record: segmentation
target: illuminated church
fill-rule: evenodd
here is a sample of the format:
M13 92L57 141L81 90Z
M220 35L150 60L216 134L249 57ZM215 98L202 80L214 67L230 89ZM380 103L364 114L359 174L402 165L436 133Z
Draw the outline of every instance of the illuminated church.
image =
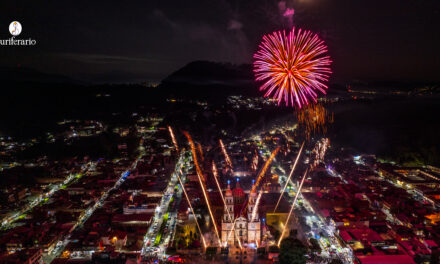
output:
M231 245L238 244L237 239L240 239L241 243L248 244L253 243L260 244L261 236L261 227L258 210L252 220L252 213L257 199L257 195L256 191L251 192L249 198L247 210L244 210L246 203L246 196L244 192L240 187L238 179L236 187L232 191L228 180L228 187L225 194L225 205L221 228L221 239L223 245ZM231 232L234 222L235 220L235 235Z

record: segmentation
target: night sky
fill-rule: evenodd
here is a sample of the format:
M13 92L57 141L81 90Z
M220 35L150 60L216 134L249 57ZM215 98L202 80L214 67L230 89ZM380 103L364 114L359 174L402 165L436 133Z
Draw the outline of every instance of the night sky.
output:
M32 38L38 40L35 47L0 47L1 57L0 66L33 68L43 72L60 74L77 79L97 82L144 81L158 81L193 60L206 60L237 63L250 63L262 36L275 30L289 28L289 20L282 16L283 4L276 0L210 0L178 0L158 1L148 0L132 1L0 1L0 39L10 38L8 29L9 23L14 20L21 22L24 32L17 38ZM328 45L334 63L332 67L334 72L331 81L336 82L357 80L380 81L388 80L436 82L440 81L440 0L383 0L377 1L355 0L291 0L284 4L295 9L292 25L315 31Z

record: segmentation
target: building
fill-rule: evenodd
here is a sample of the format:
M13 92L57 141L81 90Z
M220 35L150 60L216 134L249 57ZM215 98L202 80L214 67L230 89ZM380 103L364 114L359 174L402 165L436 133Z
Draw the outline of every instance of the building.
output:
M252 243L259 244L261 240L261 225L259 217L258 210L254 211L257 200L257 195L256 191L251 191L247 208L247 214L241 210L246 205L244 192L240 187L238 179L236 188L232 191L229 182L225 195L225 200L226 204L222 220L221 231L221 239L223 245L233 245L238 243L238 238L243 243L248 244ZM234 228L235 235L231 232ZM234 227L235 222L235 229Z

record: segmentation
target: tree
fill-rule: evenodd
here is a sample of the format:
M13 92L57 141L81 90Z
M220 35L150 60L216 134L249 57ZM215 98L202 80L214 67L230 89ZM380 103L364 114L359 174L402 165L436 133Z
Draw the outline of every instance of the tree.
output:
M432 251L431 259L431 263L439 263L440 261L440 250L438 249L436 249Z
M330 264L343 264L342 260L338 259L332 259L330 262Z
M281 234L280 231L279 231L276 229L274 229L273 234L274 239L277 240L279 239Z
M279 260L281 264L302 264L306 263L307 259L305 255L307 254L307 248L303 245L301 241L295 238L291 237L287 237L281 241L280 249Z

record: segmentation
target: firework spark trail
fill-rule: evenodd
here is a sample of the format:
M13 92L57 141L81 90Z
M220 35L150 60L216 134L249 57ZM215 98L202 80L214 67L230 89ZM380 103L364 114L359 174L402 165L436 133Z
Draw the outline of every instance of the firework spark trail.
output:
M259 50L254 55L254 70L256 81L265 81L260 88L261 91L266 91L264 97L270 96L277 100L279 105L283 100L287 106L296 104L300 108L304 105L308 105L310 101L317 102L317 91L325 94L328 87L326 84L331 73L330 67L331 61L329 56L326 56L327 48L323 41L319 39L317 35L311 32L293 28L287 35L285 31L279 31L264 36L262 42L259 46Z
M229 219L233 219L232 218L229 211L226 207L226 203L222 190L218 181L218 174L216 166L213 160L212 163L212 169L214 178L223 202L225 208L227 212L228 216ZM236 234L236 237L239 243L240 248L242 248L242 246L240 240ZM226 246L229 240L229 234L228 237L226 240Z
M225 200L224 196L217 178L218 178L218 173L217 168L213 160L212 162L212 167L213 175L215 180L221 196L222 200L222 201L226 201Z
M204 158L203 151L202 147L200 143L197 143L197 148L199 152L200 157L203 163Z
M256 171L257 169L259 157L257 152L255 150L255 154L252 161L252 166L251 166L253 171Z
M205 248L206 248L206 244L205 239L202 232L201 228L197 220L197 218L193 208L190 202L190 200L186 191L183 182L177 172L176 174L177 176L185 196L192 213L194 216L196 223L198 229L200 233L204 247ZM180 172L182 173L181 170Z
M231 235L234 231L235 234L234 229L235 231L235 225L238 218L239 217L235 218L232 224L232 228L227 237L227 240L228 242ZM240 239L238 236L237 239L238 240L240 245L241 245ZM240 213L241 215L241 211L242 211L241 209Z
M215 232L217 236L219 245L221 245L221 242L218 230L216 223L210 204L208 195L206 191L205 185L202 172L198 164L195 146L193 141L189 133L185 131L183 133L187 138L190 144L195 165L196 165L196 173L198 177L199 181L205 200L212 221L214 226Z
M199 173L197 173L199 180L200 185L202 189L203 194L208 208L208 210L210 214L214 227L218 240L219 245L221 245L221 242L218 230L214 216L212 212L211 206L210 205L209 198L205 189L204 183L203 182Z
M299 195L308 171L308 168L305 172L301 182L294 199L290 210L287 218L281 235L277 244L278 246L279 248L280 246L280 244L283 237L286 229L288 226L289 221L295 205L297 199Z
M315 154L315 158L313 162L312 167L314 168L321 162L323 162L325 155L326 151L328 148L330 144L330 142L328 138L322 138L321 140L317 142L313 151L311 152Z
M227 164L231 169L232 167L232 163L230 158L223 143L221 139L220 138L219 142L223 153L225 157L225 160Z
M305 142L306 141L304 141L299 151L293 166L284 186L282 191L281 192L278 200L274 210L273 213L275 213L277 209L281 199L286 189L289 182L290 181L298 161L303 149Z
M256 189L264 175L275 157L279 151L280 149L280 147L277 147L272 153L265 163L262 169L257 177L257 179L255 183L252 187L251 192L254 191L256 191Z
M168 126L168 129L173 143L175 147L177 152L179 152L179 147L176 139L172 129L171 126Z
M273 159L274 159L276 155L280 149L280 147L277 147L272 153L271 155L266 161L263 167L258 176L256 181L253 185L251 189L251 192L256 191L257 186L258 188L259 183L266 172ZM241 209L240 213L247 209L249 200L249 196L245 204L245 206ZM233 226L228 236L228 238L229 238L231 234L235 229L235 225L237 218L236 218L233 223Z
M260 201L261 198L263 193L263 189L260 189L260 191L255 203L252 213L251 220L252 221L254 220L257 212Z
M187 138L190 144L192 154L194 162L196 169L197 174L203 175L203 174L200 167L197 159L197 155L195 145L193 141L191 136L190 135L187 131L183 131L183 133Z
M308 140L312 134L321 133L325 134L327 131L327 124L330 124L334 122L334 117L333 113L326 110L322 104L318 103L319 104L310 105L302 109L296 110L296 116L298 121L304 129L306 135Z

